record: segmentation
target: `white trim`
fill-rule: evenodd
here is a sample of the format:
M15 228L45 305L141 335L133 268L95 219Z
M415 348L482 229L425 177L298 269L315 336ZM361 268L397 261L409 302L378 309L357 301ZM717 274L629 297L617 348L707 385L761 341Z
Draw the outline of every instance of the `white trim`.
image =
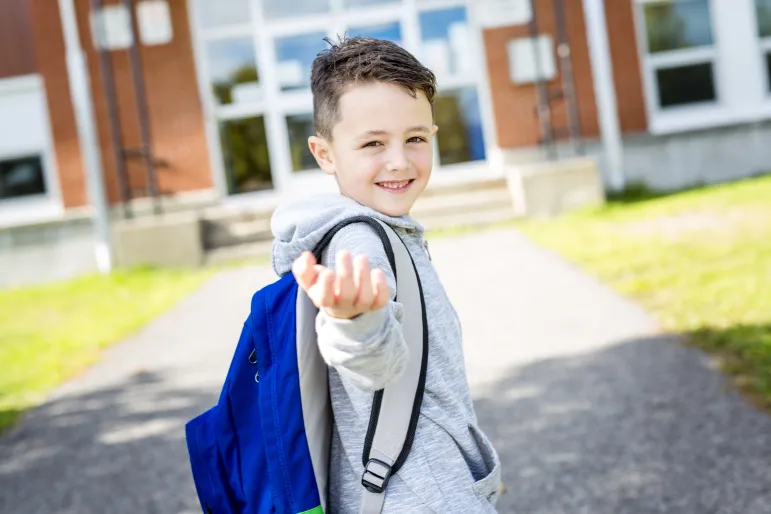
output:
M37 74L28 74L30 75L25 75L6 78L0 78L0 94L4 94L21 91L36 90L42 88L43 84L43 80L41 76Z
M265 126L273 188L280 191L286 188L287 174L291 173L292 165L286 120L279 109L281 96L275 49L274 37L270 34L261 9L253 2L255 8L253 30L256 35L257 49L257 63L260 74L266 108L265 113Z
M254 103L244 103L217 105L214 111L217 120L224 121L262 115L267 111L266 107L267 102L258 102Z
M299 90L295 92L282 92L283 96L280 102L280 110L283 115L294 115L312 112L313 108L313 98L310 89L306 90Z
M471 0L414 0L417 10L422 12L427 11L442 10L460 7L464 7L471 8Z
M31 196L9 199L0 201L0 229L15 226L57 220L63 218L65 213L62 204L49 197L48 195L35 195Z
M219 27L203 29L197 29L199 32L199 37L207 42L238 37L253 37L253 29L251 23L244 23L246 24L230 25Z
M771 85L764 54L771 49L771 38L759 38L754 0L739 2L735 0L712 0L708 2L713 44L708 47L691 48L663 53L649 54L647 50L647 35L643 10L644 5L659 2L663 0L630 0L634 2L634 17L649 126L651 134L665 134L761 121L771 118ZM710 102L661 108L658 103L658 87L655 76L656 69L707 62L712 62L716 99Z
M605 11L604 0L583 0L582 2L587 32L587 41L589 49L597 113L603 148L604 168L609 176L610 185L613 190L618 191L623 190L625 184L623 146L618 111L618 105L615 87Z
M226 172L224 165L218 127L219 122L263 115L265 121L272 178L275 191L283 194L316 175L311 171L293 171L286 121L287 116L312 113L313 106L311 90L281 91L277 73L276 44L277 39L318 32L334 38L353 27L375 26L393 23L399 25L402 45L419 58L422 45L419 17L420 13L447 9L464 8L472 37L471 46L477 65L474 73L461 76L437 76L439 92L466 87L476 87L487 161L496 153L495 128L489 82L486 73L485 53L482 37L482 30L475 26L473 10L468 0L407 0L383 6L370 6L360 9L343 9L342 0L332 5L332 12L290 18L264 19L259 0L250 0L251 23L227 26L201 30L195 1L188 0L188 4L200 97L204 110L207 139L214 182L222 198L228 197ZM210 92L209 72L205 46L207 42L231 37L251 37L254 42L256 60L264 95L261 101L245 104L217 105ZM445 173L446 166L442 167L437 158L435 170ZM243 193L255 198L251 193Z
M717 56L717 49L713 47L700 47L698 48L684 49L654 54L649 54L646 59L649 68L654 69L677 67L714 61Z
M495 170L500 167L502 174L503 164L503 154L498 142L495 120L495 111L492 98L492 89L487 61L487 55L484 40L484 28L479 21L478 12L475 7L471 7L471 2L467 2L467 15L469 20L471 37L471 44L476 57L479 81L478 86L478 96L482 121L486 158L491 168Z
M749 110L739 111L725 107L703 106L695 106L689 109L678 110L661 115L650 122L650 132L655 135L663 135L689 131L694 131L742 124L762 122L771 118L771 98L759 107Z
M209 158L209 162L214 188L220 198L227 197L227 187L218 127L218 123L215 112L215 107L210 90L208 66L205 49L205 40L200 25L199 14L195 0L187 0L187 6L196 75L198 86L198 95L202 109L205 137Z
M463 75L437 75L437 83L440 91L456 90L456 89L468 87L474 87L479 85L479 80L475 77L471 77Z
M39 156L41 160L45 190L43 194L20 198L0 199L0 204L4 213L1 217L10 216L9 212L15 210L15 206L24 209L28 203L34 199L39 205L41 212L55 213L55 216L60 216L63 212L63 207L58 169L54 146L54 141L47 94L43 77L37 74L27 75L0 79L0 95L31 91L37 93L42 103L43 125L44 136L42 146L16 147L13 152L6 152L0 155L0 160L8 160L30 156Z

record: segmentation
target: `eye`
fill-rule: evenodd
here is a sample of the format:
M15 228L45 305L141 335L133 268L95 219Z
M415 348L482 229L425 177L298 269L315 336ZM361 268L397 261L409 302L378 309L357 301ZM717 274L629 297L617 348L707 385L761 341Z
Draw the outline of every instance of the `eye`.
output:
M426 139L424 137L416 136L411 138L410 137L407 141L409 142L416 143L421 143L426 142Z
M382 146L382 143L379 141L370 141L363 145L362 148L373 147Z

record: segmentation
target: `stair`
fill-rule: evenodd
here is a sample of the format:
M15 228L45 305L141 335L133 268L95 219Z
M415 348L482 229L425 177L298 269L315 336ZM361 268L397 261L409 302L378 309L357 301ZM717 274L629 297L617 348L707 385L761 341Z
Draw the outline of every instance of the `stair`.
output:
M456 185L449 187L437 187L420 198L412 209L411 216L423 225L426 230L446 229L463 226L481 226L511 219L515 216L511 197L505 179Z
M434 186L426 190L416 203L411 214L427 230L449 229L456 227L482 226L513 219L515 213L505 179L501 178L448 185ZM208 212L202 219L202 235L204 243L206 264L213 265L242 260L259 259L269 259L272 247L272 236L270 225L271 210L248 210L235 212L222 209Z

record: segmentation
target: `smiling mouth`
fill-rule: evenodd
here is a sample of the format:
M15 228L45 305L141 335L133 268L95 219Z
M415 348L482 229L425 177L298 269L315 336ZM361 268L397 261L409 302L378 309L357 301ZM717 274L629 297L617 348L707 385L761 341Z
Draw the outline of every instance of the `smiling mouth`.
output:
M389 192L401 192L407 190L414 181L414 179L406 179L408 180L394 181L389 181L379 182L375 184L385 190Z

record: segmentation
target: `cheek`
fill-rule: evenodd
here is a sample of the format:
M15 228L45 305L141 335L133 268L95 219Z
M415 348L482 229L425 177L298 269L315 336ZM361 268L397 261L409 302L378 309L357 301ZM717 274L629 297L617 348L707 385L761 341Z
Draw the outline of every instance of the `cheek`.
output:
M433 153L430 146L413 150L411 154L411 160L414 167L420 171L425 172L431 169L433 162Z
M339 169L344 171L345 178L347 182L355 187L364 187L369 183L375 181L384 165L385 159L379 154L373 154L367 155L365 151L358 154L349 155L342 161L339 162Z

